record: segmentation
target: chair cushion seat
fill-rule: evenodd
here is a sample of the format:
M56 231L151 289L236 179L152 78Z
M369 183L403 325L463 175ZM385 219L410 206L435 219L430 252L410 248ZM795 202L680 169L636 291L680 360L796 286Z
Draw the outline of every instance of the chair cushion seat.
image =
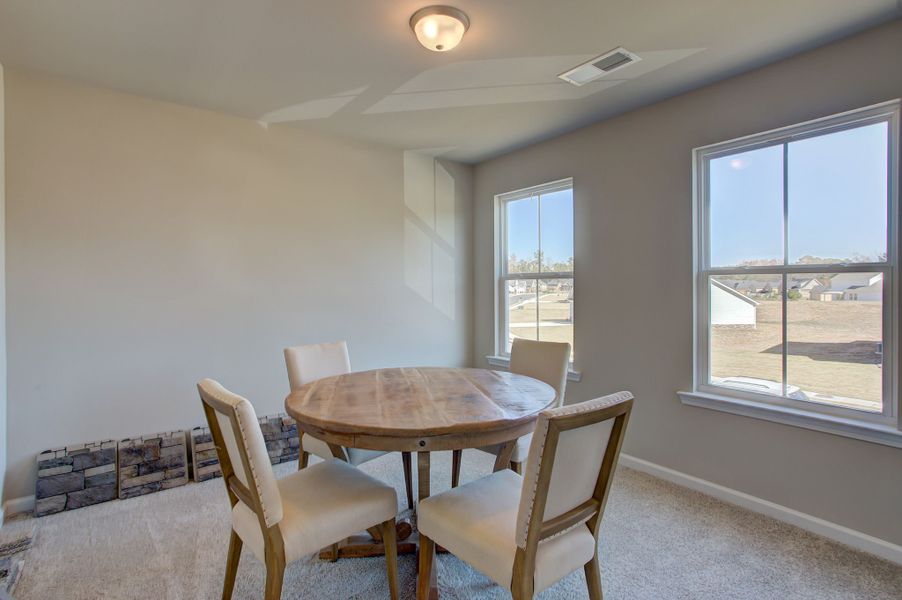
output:
M511 462L520 463L524 463L527 459L532 438L533 433L530 433L521 437L517 440L511 456ZM496 456L500 449L500 445L494 445L478 448L480 450Z
M517 547L515 541L518 509L523 478L509 470L504 470L423 500L419 505L417 518L419 531L509 590ZM540 542L537 552L534 584L536 594L588 562L595 555L595 540L587 526L581 525L567 532Z
M342 461L332 459L314 465L278 480L278 485L283 507L283 518L278 524L284 540L287 563L292 562L349 536L395 517L398 507L395 489L375 479ZM259 559L264 562L264 549L263 536L257 515L240 500L232 510L233 528Z
M333 455L327 443L310 435L302 435L302 442L303 450L324 459L332 459ZM344 448L350 464L355 465L359 465L384 455L386 451L371 450L352 448Z

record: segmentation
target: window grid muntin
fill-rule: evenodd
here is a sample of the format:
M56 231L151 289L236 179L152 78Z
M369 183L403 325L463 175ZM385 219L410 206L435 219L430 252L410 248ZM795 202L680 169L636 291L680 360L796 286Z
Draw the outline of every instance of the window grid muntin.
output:
M535 280L537 297L536 310L536 336L539 340L538 281L544 279L572 279L575 287L576 283L573 271L558 272L542 271L544 260L540 260L538 273L509 273L508 257L509 259L507 206L510 202L526 199L534 196L537 198L538 244L539 255L543 258L541 239L541 196L547 194L565 190L573 190L572 177L510 192L496 196L498 204L500 224L498 230L500 241L498 245L499 253L498 299L497 308L496 355L509 357L510 353L507 348L509 332L509 307L507 295L508 280ZM576 333L574 325L574 344L575 346Z
M895 354L899 339L897 309L899 305L899 293L895 275L899 258L898 159L900 102L896 100L879 105L813 121L778 130L699 148L694 151L696 231L696 318L695 387L699 391L715 394L725 394L758 403L782 405L789 408L859 420L891 423L902 430L898 391L899 366ZM886 261L873 263L841 263L818 265L789 264L787 148L790 142L880 123L887 122L887 208ZM882 315L883 358L882 413L869 413L849 408L787 398L787 280L792 273L819 273L880 272L884 275ZM775 145L783 145L784 171L784 258L783 265L739 267L710 267L710 194L709 165L712 159ZM711 362L709 277L730 274L780 274L783 280L781 299L783 318L782 330L783 396L777 397L710 384L710 368Z

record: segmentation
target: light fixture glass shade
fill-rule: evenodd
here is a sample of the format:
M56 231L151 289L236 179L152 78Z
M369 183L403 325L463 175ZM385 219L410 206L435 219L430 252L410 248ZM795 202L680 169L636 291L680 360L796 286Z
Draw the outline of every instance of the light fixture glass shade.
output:
M410 19L410 25L420 43L429 50L440 52L449 51L458 45L469 26L469 20L465 13L453 7L445 6L429 6L417 11Z

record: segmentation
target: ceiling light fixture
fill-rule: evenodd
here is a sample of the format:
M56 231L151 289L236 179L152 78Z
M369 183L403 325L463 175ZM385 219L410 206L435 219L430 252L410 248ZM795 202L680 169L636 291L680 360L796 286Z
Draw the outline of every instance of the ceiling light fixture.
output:
M463 11L453 7L436 5L423 8L415 12L411 17L409 23L419 42L427 49L438 52L448 51L456 47L469 27L469 19Z

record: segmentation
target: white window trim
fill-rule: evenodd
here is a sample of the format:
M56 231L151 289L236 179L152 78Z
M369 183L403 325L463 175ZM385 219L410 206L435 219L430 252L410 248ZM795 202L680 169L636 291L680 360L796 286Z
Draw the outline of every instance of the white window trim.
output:
M811 429L902 448L902 408L899 396L899 317L893 309L900 306L899 259L899 168L900 100L895 100L868 107L722 143L696 148L693 152L693 273L694 289L693 389L677 393L684 404ZM890 183L887 227L888 228L887 263L844 265L802 265L786 267L710 268L708 258L707 164L710 158L756 148L882 121L888 122ZM729 273L742 272L784 274L789 269L796 272L884 272L883 327L885 377L883 392L883 414L878 414L708 385L708 276L720 272Z
M510 354L507 350L507 309L503 287L509 279L572 279L576 286L575 272L548 272L515 274L507 274L507 242L506 219L504 209L507 202L523 199L532 196L573 188L573 178L566 178L550 182L495 195L495 237L496 235L494 272L495 280L494 290L495 300L495 340L494 344L495 355L485 356L490 365L505 368L509 367ZM568 371L568 379L578 382L582 375L575 370L572 359ZM577 335L574 315L574 346L575 348ZM574 204L574 223L575 221L575 202Z

